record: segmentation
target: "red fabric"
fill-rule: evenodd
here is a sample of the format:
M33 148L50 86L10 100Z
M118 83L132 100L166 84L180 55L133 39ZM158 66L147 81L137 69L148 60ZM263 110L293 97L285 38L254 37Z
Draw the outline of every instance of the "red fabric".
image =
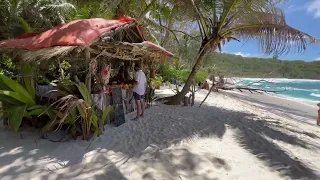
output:
M202 89L210 90L209 89L209 84L208 83L204 83L201 88Z
M15 48L20 48L32 50L37 50L42 48L46 48L56 46L81 46L86 47L90 46L92 42L103 34L112 30L119 27L136 22L136 20L132 18L128 17L123 17L116 20L108 20L100 18L80 20L73 21L56 27L47 31L38 34L32 33L22 35L14 39L0 41L0 47ZM142 27L138 26L138 29L141 30ZM143 35L140 31L142 38L144 39Z
M37 35L40 33L27 33L20 35L15 38L16 39L22 39L32 37Z

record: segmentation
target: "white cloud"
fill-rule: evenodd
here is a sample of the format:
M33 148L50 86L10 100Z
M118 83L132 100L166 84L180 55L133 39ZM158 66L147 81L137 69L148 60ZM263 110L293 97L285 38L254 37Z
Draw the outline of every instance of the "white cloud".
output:
M307 8L308 12L313 14L314 18L320 18L320 0L312 0L312 2L307 5Z
M242 56L243 57L248 57L253 56L249 53L236 52L238 53L233 53L233 54Z
M319 57L315 59L313 60L315 61L320 61L320 57Z
M288 7L284 9L285 13L292 13L296 12L303 11L305 10L306 6L299 6L293 5L289 5Z

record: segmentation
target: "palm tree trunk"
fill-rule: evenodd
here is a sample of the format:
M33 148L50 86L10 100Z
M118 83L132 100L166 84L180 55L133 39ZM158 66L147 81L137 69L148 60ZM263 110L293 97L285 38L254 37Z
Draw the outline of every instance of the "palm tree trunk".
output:
M196 76L197 73L200 68L203 61L208 50L208 49L207 45L205 45L201 47L200 52L196 61L195 65L194 65L190 74L182 90L174 96L170 98L167 104L172 105L176 105L180 104L180 103L188 92L189 92L190 88L191 85Z

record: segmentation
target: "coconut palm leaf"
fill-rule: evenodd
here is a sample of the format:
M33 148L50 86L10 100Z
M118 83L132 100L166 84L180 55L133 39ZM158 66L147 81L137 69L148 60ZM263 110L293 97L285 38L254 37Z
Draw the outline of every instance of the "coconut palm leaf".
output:
M28 22L26 21L21 17L17 17L17 19L20 25L20 27L22 27L25 33L29 33L33 32L32 28Z
M252 12L249 14L244 13L241 18L238 19L238 23L233 25L231 23L227 29L220 35L224 38L228 34L241 39L256 39L262 51L266 54L271 54L275 52L278 54L282 54L287 53L292 50L296 52L302 52L306 49L307 43L306 39L310 39L312 42L314 38L311 36L287 25L284 14L281 10L276 8L272 8L263 12Z
M277 4L284 1L278 0L195 0L189 0L189 1L196 12L195 18L197 19L199 26L199 30L202 37L202 42L191 72L181 92L171 98L168 104L178 104L188 92L197 72L200 68L205 56L209 50L217 50L221 51L224 44L230 40L247 39L257 40L260 50L266 54L278 53L278 55L287 53L290 51L303 52L306 48L307 40L313 42L313 37L291 27L286 23L283 11L276 7Z

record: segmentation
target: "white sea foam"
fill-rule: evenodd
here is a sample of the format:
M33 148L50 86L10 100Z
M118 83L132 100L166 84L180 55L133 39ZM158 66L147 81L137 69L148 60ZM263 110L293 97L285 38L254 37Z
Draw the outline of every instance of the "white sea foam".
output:
M292 88L292 90L300 91L313 92L319 92L320 90L316 89L306 89L296 88Z
M234 77L236 78L229 78L237 82L243 81L246 80L255 81L264 80L272 82L320 82L320 80L306 79L293 79L277 78L240 78Z
M311 93L310 95L316 97L320 97L320 94L315 93Z
M259 86L263 84L261 83L254 83L250 85L256 86Z

